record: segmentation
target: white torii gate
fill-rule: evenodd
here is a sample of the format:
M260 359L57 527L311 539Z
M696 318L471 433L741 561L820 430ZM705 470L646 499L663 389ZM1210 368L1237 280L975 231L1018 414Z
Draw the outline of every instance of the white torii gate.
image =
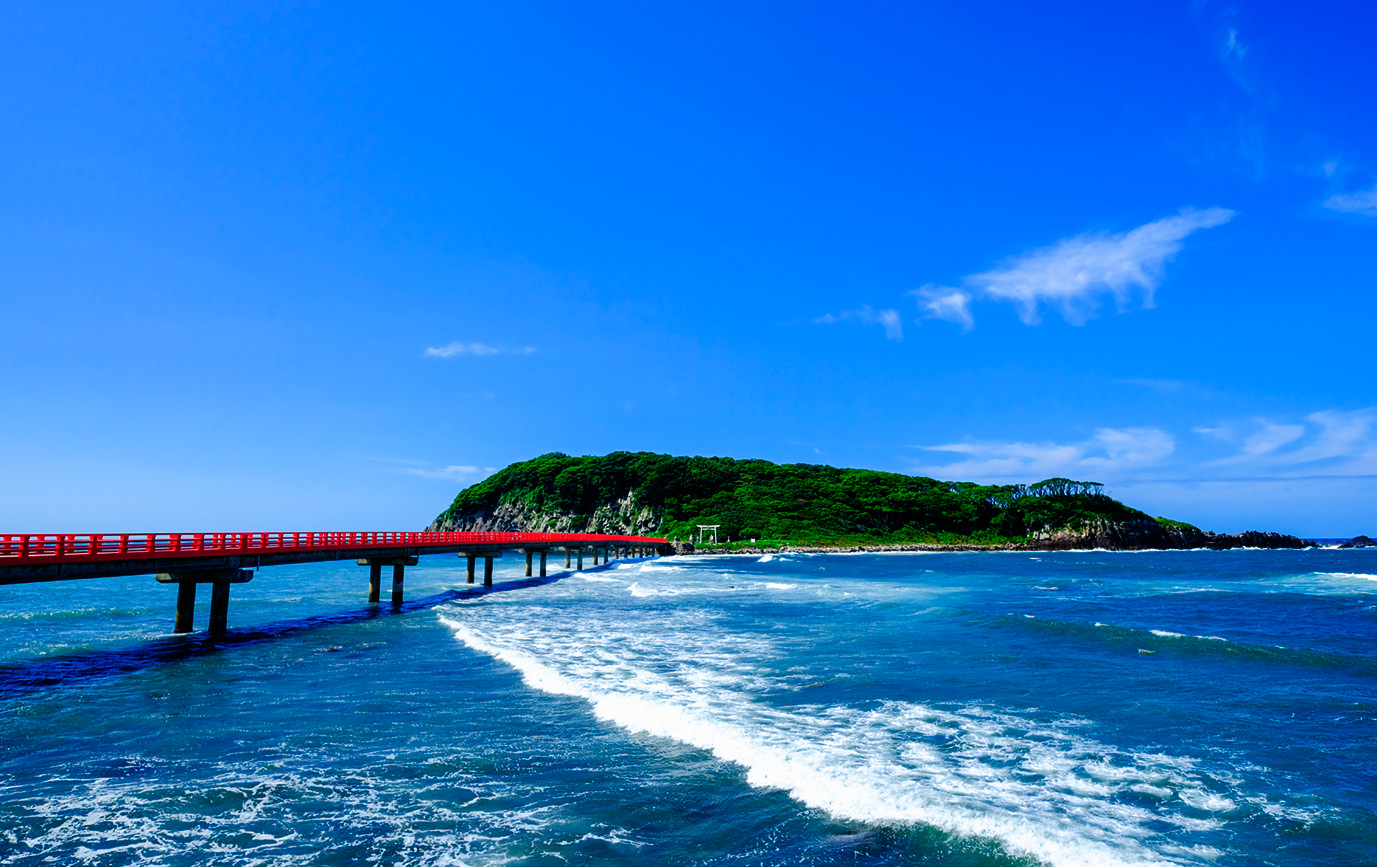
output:
M703 544L704 538L703 540L704 531L708 530L712 530L712 537L711 542L718 545L717 530L721 525L697 525L699 532L699 544Z

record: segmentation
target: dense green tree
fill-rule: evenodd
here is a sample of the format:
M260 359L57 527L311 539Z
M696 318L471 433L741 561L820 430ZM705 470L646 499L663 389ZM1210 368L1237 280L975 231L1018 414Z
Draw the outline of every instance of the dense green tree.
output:
M1104 494L1101 484L1056 478L1028 485L991 486L866 470L712 457L680 457L649 453L616 452L608 455L576 457L554 452L510 466L463 491L436 521L436 526L461 526L474 517L490 514L500 503L520 503L539 513L570 515L575 526L587 521L599 507L632 494L640 507L649 507L658 516L660 536L691 538L699 524L720 524L720 538L752 538L824 543L888 543L977 539L988 541L1021 539L1040 531L1080 526L1094 520L1122 521L1149 518Z

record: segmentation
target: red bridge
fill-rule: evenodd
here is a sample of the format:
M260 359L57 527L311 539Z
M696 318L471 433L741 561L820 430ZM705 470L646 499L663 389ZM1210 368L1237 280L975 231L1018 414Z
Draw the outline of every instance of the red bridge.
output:
M484 585L491 588L493 561L506 549L516 549L526 555L526 576L532 576L534 556L539 556L539 576L547 576L547 553L553 549L564 550L566 570L575 556L581 571L585 552L591 552L594 565L618 557L652 556L667 539L652 537L589 534L428 532L306 532L111 534L0 534L0 584L74 580L123 575L156 574L159 582L179 585L174 632L191 632L197 584L212 584L209 632L226 632L230 584L249 582L256 568L293 563L351 559L370 567L369 603L379 603L382 566L393 566L392 605L401 606L405 566L417 565L419 554L458 553L467 559L467 583L475 583L475 560L484 559Z

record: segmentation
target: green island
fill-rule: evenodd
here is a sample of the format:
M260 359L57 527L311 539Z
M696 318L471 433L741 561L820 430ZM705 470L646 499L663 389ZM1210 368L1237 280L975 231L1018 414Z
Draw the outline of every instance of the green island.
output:
M1212 533L1182 522L1151 516L1105 495L1102 484L1054 478L1027 485L985 485L870 470L713 457L685 457L642 452L617 452L603 456L571 456L555 452L511 465L460 492L429 527L438 530L606 533L666 537L665 553L835 549L900 550L908 549L1219 548L1300 548L1313 544L1292 536L1268 532ZM717 544L698 544L700 525L716 525Z

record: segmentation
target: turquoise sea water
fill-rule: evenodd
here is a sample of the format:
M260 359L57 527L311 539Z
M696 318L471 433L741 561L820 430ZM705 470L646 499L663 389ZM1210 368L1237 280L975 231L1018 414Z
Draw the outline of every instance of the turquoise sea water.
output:
M462 560L430 556L408 571L405 610L364 606L367 569L338 563L268 569L234 591L226 639L169 636L175 590L145 577L0 588L0 712L0 864L193 865L921 864L926 865L1377 865L1377 551L995 553L663 558L526 581L515 559L501 561L493 591L465 586Z

